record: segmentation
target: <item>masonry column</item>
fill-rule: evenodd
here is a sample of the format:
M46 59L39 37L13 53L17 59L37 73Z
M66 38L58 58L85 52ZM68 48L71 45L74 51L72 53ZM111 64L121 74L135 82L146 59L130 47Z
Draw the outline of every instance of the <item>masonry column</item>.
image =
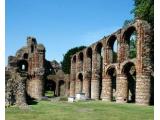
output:
M155 88L151 88L151 79L152 63L151 54L154 54L152 53L151 52L152 48L151 43L153 42L152 33L150 26L146 21L136 20L137 34L137 54L136 69L137 73L136 74L136 103L138 104L149 105L151 96L151 90Z
M91 83L91 58L90 58L86 56L83 58L85 58L84 61L84 77L83 88L83 92L84 92L86 97L89 98L90 98L90 93L91 95L90 90L91 85L90 87Z
M17 75L16 74L17 78L16 81L17 79L16 83L17 87L16 96L16 105L17 105L22 107L27 105L26 96L26 88L24 87L26 87L27 73L16 73Z
M71 75L70 80L70 97L76 96L75 95L75 87L76 73L76 55L74 55L71 60L71 68L70 77Z
M83 52L80 52L77 57L77 60L76 69L77 67L76 72L76 93L81 93L83 89Z
M111 101L111 97L112 93L111 95L112 89L112 82L111 77L106 75L103 79L102 82L102 100L109 101Z
M117 94L116 98L116 102L119 103L126 103L128 100L128 96L127 98L128 94L128 85L127 76L123 74L118 74L117 77L117 90L116 94L117 92L116 96Z
M91 99L99 99L99 80L100 76L97 69L97 61L98 63L97 59L97 55L96 51L93 51L92 60L92 73L91 88Z

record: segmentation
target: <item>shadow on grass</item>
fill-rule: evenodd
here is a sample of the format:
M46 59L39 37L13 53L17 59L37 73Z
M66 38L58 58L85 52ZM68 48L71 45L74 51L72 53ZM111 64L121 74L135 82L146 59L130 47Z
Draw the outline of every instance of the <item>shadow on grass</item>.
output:
M27 104L30 105L37 105L38 103L35 99L30 97L31 96L27 96Z

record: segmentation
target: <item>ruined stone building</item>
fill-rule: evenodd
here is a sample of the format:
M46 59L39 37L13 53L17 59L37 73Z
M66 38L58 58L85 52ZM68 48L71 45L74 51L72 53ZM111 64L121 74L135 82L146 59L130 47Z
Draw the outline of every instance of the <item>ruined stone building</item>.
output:
M70 92L70 97L74 96L78 93L84 93L87 98L95 99L99 99L109 101L115 101L119 103L134 102L138 104L145 104L143 105L153 104L154 96L154 91L153 83L154 85L153 72L153 32L152 32L149 24L145 21L140 20L136 19L134 23L125 28L120 29L108 36L106 36L97 42L89 46L83 50L73 55L71 59ZM130 41L132 34L136 34L136 53L134 58L130 57L131 52L131 48ZM117 54L114 50L114 45L115 41L117 44Z
M45 48L42 44L38 44L35 38L31 37L27 37L27 45L18 50L15 56L8 56L8 64L6 68L6 95L6 105L10 105L15 104L20 105L27 105L27 98L31 98L39 100L45 95L45 91L49 90L53 91L53 96L67 96L74 97L78 93L85 93L86 98L93 99L97 99L109 101L115 101L119 103L134 102L138 104L142 104L146 105L153 104L154 97L154 93L153 58L153 32L152 32L149 24L145 21L140 20L136 19L134 23L125 28L120 29L108 36L103 37L102 39L86 48L75 54L71 58L71 70L70 75L65 75L61 69L60 64L55 61L49 61L45 59ZM132 52L131 39L135 39L134 41L136 46L135 55L131 54Z
M53 83L55 80L55 86L50 86L54 88L51 89L56 89L56 92L57 96L64 95L65 95L66 90L65 89L65 81L66 76L61 70L60 65L54 61L52 62L46 60L45 57L45 48L42 44L38 44L35 38L31 37L27 37L27 46L25 46L18 50L15 56L9 56L8 59L8 66L7 64L5 75L6 73L6 82L5 80L6 86L6 105L10 105L15 104L22 106L20 105L27 105L27 98L31 98L34 99L39 100L44 96L45 90L45 86L49 86L51 80ZM47 80L48 77L50 81ZM66 80L66 81L70 81L68 80Z

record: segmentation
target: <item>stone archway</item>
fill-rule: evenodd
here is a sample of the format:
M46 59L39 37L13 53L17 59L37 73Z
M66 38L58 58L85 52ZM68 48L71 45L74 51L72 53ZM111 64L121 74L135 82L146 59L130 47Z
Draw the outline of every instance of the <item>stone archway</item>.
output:
M58 83L58 96L64 96L65 94L65 81L63 80L59 80Z
M125 57L125 58L130 59L136 58L136 56L137 52L136 54L137 48L137 32L135 27L133 26L129 26L131 27L128 27L125 31L123 35L122 45L121 48L125 49L121 51L122 53Z
M116 71L115 67L112 67L108 69L106 75L107 73L107 76L110 82L111 82L110 85L111 88L110 91L107 92L110 92L111 101L116 101Z
M57 96L56 89L56 82L52 80L47 80L45 84L45 94L48 98L49 97Z
M25 60L19 60L17 64L17 65L19 69L19 71L28 71L28 62Z
M118 54L119 46L117 38L115 35L111 35L113 36L110 36L107 42L107 62L110 63L116 63L118 60Z
M82 93L83 91L83 74L81 73L79 73L77 77L76 84L76 93Z
M111 65L107 67L105 73L106 73L104 77L103 76L102 85L102 100L109 101L116 101L116 97L117 85L117 79L116 81L117 77L117 70L115 65Z
M125 64L122 69L122 74L125 76L127 81L126 82L126 87L125 85L126 89L126 92L124 93L127 93L126 98L126 102L133 103L135 102L135 98L136 88L136 69L134 63L130 62L129 62Z

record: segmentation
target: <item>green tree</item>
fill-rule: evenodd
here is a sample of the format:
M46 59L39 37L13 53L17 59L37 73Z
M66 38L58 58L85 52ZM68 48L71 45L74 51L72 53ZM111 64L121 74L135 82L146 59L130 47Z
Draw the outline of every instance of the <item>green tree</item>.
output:
M130 49L129 58L135 58L136 56L136 39L131 39L130 42Z
M134 6L135 6L133 10L130 12L133 13L135 18L137 17L144 20L148 21L151 25L153 28L154 26L154 0L134 0Z
M87 47L85 46L81 46L79 47L71 48L71 49L67 51L63 58L63 61L61 63L63 72L66 74L70 74L70 70L71 60L71 56L77 52Z
M133 15L134 13L134 18L129 20L125 20L123 26L124 27L126 27L130 24L134 22L135 18L139 18L143 20L146 20L149 24L150 22L152 29L154 26L154 0L134 0L134 7L131 12Z

